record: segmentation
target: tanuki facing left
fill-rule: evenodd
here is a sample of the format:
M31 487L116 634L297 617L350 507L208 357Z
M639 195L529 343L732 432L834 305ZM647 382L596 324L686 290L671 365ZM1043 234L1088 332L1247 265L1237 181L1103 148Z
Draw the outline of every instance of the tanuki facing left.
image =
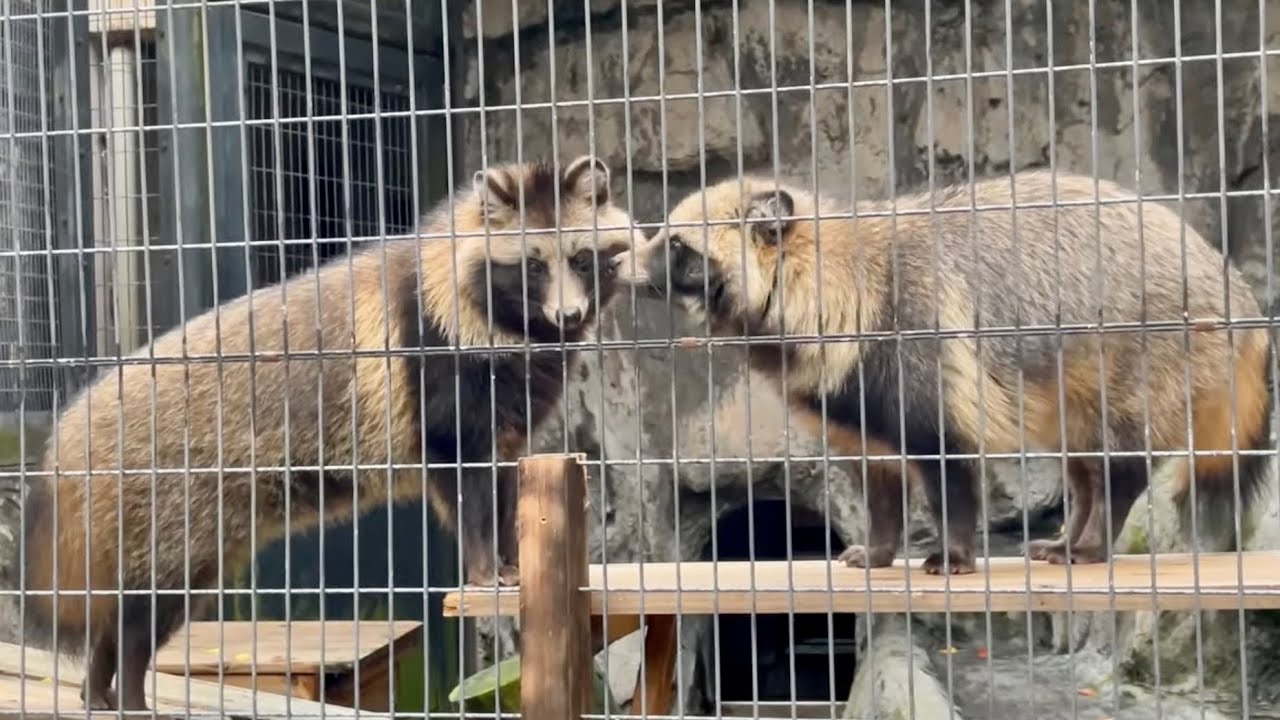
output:
M1269 342L1264 328L1190 329L1227 318L1226 293L1232 319L1259 318L1258 304L1241 274L1172 210L1112 183L1092 178L1030 170L1016 176L1016 204L1008 176L856 205L853 213L841 203L760 177L731 178L684 198L669 216L668 229L616 259L619 280L649 287L706 321L716 336L749 335L752 366L780 381L801 413L817 414L824 399L840 454L862 455L862 431L872 445L917 457L907 469L919 473L944 546L923 562L927 572L972 573L979 507L973 462L956 454L1040 452L1129 453L1110 457L1110 498L1105 495L1101 456L1074 456L1065 464L1071 503L1066 538L1032 541L1027 550L1035 560L1102 562L1136 498L1148 484L1147 449L1165 451L1232 451L1251 451L1268 446L1271 409ZM1178 490L1185 511L1192 480L1210 522L1230 523L1236 480L1246 507L1267 475L1265 455L1197 455L1192 470L1185 455L1153 460L1178 463ZM841 557L853 566L889 566L904 543L901 476L879 472L868 478L869 545L850 547ZM1095 326L1128 323L1117 330L1054 331L1063 326ZM776 339L780 336L844 335L820 342ZM849 339L870 332L910 333L900 337ZM1163 322L1175 327L1137 329L1141 323ZM975 337L974 328L1004 331Z

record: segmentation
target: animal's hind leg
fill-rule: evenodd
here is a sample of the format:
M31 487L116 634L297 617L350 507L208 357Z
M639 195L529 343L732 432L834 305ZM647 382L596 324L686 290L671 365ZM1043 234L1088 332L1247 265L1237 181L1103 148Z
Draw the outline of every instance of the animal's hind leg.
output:
M116 623L113 618L106 626L99 629L92 647L80 693L80 697L86 709L93 711L117 709L117 695L111 688L112 680L116 673L117 650L116 633Z
M870 466L868 470L866 503L868 528L868 545L849 545L839 556L839 560L850 567L884 567L892 564L902 539L903 521L903 500L902 485L907 480L894 468ZM859 486L854 493L861 491Z
M121 653L121 663L117 673L117 691L118 709L125 711L148 711L145 695L145 675L151 664L153 656L152 645L151 598L135 597L127 599L124 632L120 639ZM165 645L177 629L183 625L186 619L183 596L165 595L155 598L155 635L154 642L157 649ZM204 583L193 583L200 587ZM204 602L193 599L193 603Z
M518 472L513 468L501 468L498 478L498 500L496 510L498 522L498 535L497 539L499 560L498 583L504 586L515 586L519 584L519 549L517 519L518 489Z
M1091 475L1092 497L1092 509L1082 531L1072 544L1070 550L1070 563L1089 564L1103 562L1108 559L1108 543L1113 545L1122 529L1134 502L1147 486L1148 476L1144 460L1140 458L1111 460L1110 477L1110 498L1106 492L1106 478L1101 472ZM1053 564L1066 564L1068 560L1065 545L1062 549L1050 553L1046 559ZM1109 516L1112 530L1108 534L1106 524Z
M1099 469L1094 462L1077 459L1068 460L1066 475L1069 496L1070 512L1067 521L1067 532L1054 539L1033 540L1027 543L1026 553L1031 560L1042 561L1047 560L1050 554L1063 553L1068 543L1077 544L1094 509L1095 492L1094 483L1100 481Z
M503 493L503 473L499 472L497 498L492 491L493 476L490 469L463 469L461 506L457 511L457 532L463 544L463 558L466 582L471 585L490 587L498 581L494 556L499 538L492 537L495 518L500 520L500 499ZM501 536L501 522L499 522L499 536Z
M974 486L974 477L969 467L960 461L948 460L945 464L946 477L945 484L946 537L942 541L945 545L949 558L940 551L929 555L922 564L928 574L969 574L975 571L974 541L976 533L978 501ZM924 463L921 468L925 474L924 487L937 528L941 532L943 528L943 479L939 463Z

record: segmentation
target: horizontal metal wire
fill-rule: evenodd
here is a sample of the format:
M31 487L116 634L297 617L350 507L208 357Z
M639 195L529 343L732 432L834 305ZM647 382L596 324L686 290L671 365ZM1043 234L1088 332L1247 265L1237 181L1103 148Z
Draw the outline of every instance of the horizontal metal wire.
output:
M985 451L978 453L971 452L902 454L807 454L800 452L784 455L769 454L700 456L693 454L665 457L649 455L639 458L603 458L591 461L591 466L610 467L674 466L780 464L864 461L878 463L943 460L972 461L988 460L995 461L1089 459L1099 460L1231 457L1274 457L1280 454L1277 450L1240 448L1235 450L1068 450L1064 451L1027 449L1014 452ZM363 472L428 471L517 467L518 462L497 460L484 462L422 463L341 463L276 465L267 463L244 466L225 464L214 467L189 466L179 467L118 468L104 467L87 470L0 470L0 477L97 477L105 479L151 477L163 474L189 476L211 475L213 479L232 474L268 473ZM174 482L186 482L183 477L167 479Z
M804 221L873 218L895 218L983 212L1138 204L1143 203L1180 203L1192 200L1270 196L1280 194L1280 189L1264 189L1260 188L1210 192L1188 192L1181 195L1156 193L1082 200L1026 201L1009 204L995 203L991 204L975 203L958 206L891 209L887 210L859 209L846 212L825 211L817 214L778 216L780 220L799 220ZM4 254L15 256L82 256L105 255L116 256L160 250L194 250L255 248L310 247L317 241L310 238L285 238L274 240L258 240L236 237L233 244L225 241L164 243L155 239L144 246L91 247L77 248L51 248L40 250L16 250ZM448 231L368 235L351 234L350 243L362 245L378 241L429 240L448 240L468 238L522 237L547 232L534 229L501 230L501 228L475 231L454 230ZM743 221L708 218L697 222L669 220L650 222L635 221L627 225L602 224L579 226L563 225L558 228L559 234L627 230L699 229L723 226L740 226ZM787 187L788 183L780 181L780 186ZM883 199L878 204L891 202Z
M173 597L281 595L289 594L308 595L332 593L353 593L364 595L391 593L399 597L414 594L442 594L460 592L459 586L418 586L406 585L382 586L374 584L353 587L327 583L322 586L300 586L295 584L288 588L259 587L255 588L182 588L178 589L150 588L118 590L92 590L24 591L0 590L0 597L18 595L69 598L104 597ZM757 589L753 591L761 595L829 595L829 589L821 588L790 587L783 589ZM468 596L492 595L508 591L495 587L463 586L462 591ZM951 587L944 590L948 595L958 596L985 595L989 590L982 588ZM1107 593L1117 596L1150 596L1150 590L1127 588L1109 588ZM682 583L679 592L702 592L719 590L714 585L701 586L696 583ZM1280 588L1251 587L1248 594L1269 597L1280 595ZM1193 594L1200 590L1194 585L1189 588L1169 589L1170 593ZM576 589L583 591L607 590L607 587L584 585ZM841 593L866 594L866 590L840 589ZM667 586L641 586L641 590L655 589L668 590Z
M671 339L598 340L531 344L460 345L416 348L355 349L230 352L168 356L148 354L118 357L42 358L0 360L0 367L59 367L78 368L215 363L277 363L292 360L341 359L474 355L521 352L530 353L549 353L570 350L655 349L773 345L789 346L844 342L902 341L997 337L1071 336L1088 334L1181 332L1198 333L1226 330L1268 328L1277 325L1273 315L1225 320L1189 318L1180 321L1104 322L1085 324L1039 325L881 331L849 333L732 336L718 337L687 336Z

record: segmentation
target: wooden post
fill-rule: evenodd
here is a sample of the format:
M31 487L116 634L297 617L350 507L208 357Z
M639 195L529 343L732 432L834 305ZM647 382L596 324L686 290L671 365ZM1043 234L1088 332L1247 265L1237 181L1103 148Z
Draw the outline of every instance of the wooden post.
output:
M519 496L518 505L520 582L521 675L521 716L526 720L574 720L591 711L593 681L590 596L578 588L588 585L588 562L586 524L586 482L585 455L538 455L519 459Z

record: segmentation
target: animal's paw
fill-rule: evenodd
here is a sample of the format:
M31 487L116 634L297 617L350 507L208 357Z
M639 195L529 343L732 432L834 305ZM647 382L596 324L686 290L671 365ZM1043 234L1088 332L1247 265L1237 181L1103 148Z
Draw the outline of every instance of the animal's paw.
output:
M975 572L976 568L973 558L968 554L951 550L949 559L949 566L944 564L944 558L942 552L936 552L928 556L923 563L923 568L926 573L936 575L946 574L948 570L952 575L970 574Z
M1067 549L1065 542L1061 547L1053 548L1049 551L1044 559L1051 564L1059 565L1072 564L1093 564L1107 561L1106 547L1071 547L1070 558L1067 557Z
M498 574L499 578L498 585L506 587L513 587L519 585L519 568L513 565L503 565Z
M82 688L80 695L82 702L87 710L94 711L113 711L117 710L117 698L114 690L108 689L91 693Z
M1065 537L1051 540L1045 539L1029 541L1024 547L1024 554L1030 559L1034 561L1043 561L1048 560L1051 554L1063 551L1066 545Z
M517 586L519 582L519 568L512 565L504 565L495 573L491 568L475 569L469 571L467 585L488 588Z
M845 563L848 567L862 568L873 567L885 567L891 565L896 554L894 548L873 548L869 550L865 545L854 545L846 548L838 557L838 561Z

